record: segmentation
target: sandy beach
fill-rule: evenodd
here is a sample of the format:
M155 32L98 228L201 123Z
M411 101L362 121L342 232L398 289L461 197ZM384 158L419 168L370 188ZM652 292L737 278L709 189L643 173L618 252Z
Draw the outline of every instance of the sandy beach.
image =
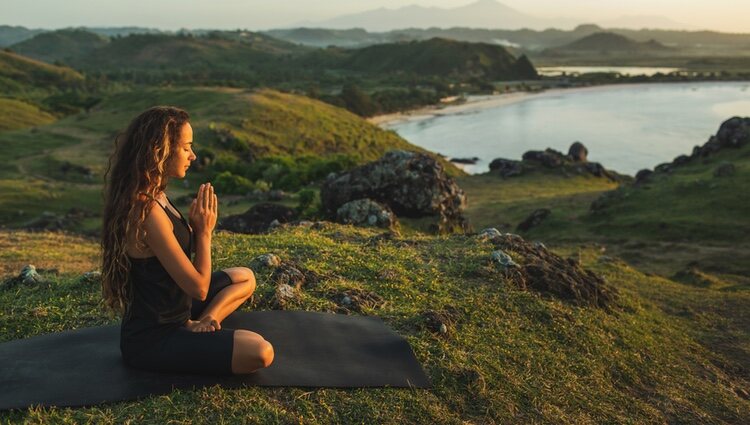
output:
M623 84L609 84L597 86L549 89L537 92L517 92L492 95L479 95L467 96L461 104L434 105L407 111L380 115L368 118L368 122L382 127L399 123L439 116L448 115L508 105L536 97L554 95L558 93L569 93L611 89L615 87L623 87ZM626 87L635 87L649 83L630 84Z

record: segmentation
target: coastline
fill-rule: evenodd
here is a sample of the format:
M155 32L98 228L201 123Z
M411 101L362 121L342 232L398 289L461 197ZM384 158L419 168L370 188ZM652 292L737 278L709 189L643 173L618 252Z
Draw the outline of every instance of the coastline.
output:
M517 92L488 95L473 95L467 96L465 101L459 104L437 105L432 105L405 111L373 116L365 119L369 122L382 128L406 122L441 116L486 109L517 103L531 98L564 93L586 92L616 88L632 87L657 84L662 83L635 83L633 84L608 84L580 87L544 89L536 92Z

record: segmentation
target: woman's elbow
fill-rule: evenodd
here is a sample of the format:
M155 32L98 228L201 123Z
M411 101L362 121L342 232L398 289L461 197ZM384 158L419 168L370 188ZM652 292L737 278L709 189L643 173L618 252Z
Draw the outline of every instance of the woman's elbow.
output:
M207 299L208 291L200 291L193 297L199 301L204 301Z

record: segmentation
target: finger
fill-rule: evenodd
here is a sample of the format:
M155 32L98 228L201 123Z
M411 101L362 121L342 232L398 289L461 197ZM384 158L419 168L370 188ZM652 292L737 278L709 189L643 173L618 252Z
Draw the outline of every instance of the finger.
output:
M203 194L204 195L202 201L202 207L205 211L209 209L209 197L208 195L210 191L210 187L206 186L204 189Z
M217 195L214 194L213 197L213 211L216 212L217 212L218 206L218 199Z

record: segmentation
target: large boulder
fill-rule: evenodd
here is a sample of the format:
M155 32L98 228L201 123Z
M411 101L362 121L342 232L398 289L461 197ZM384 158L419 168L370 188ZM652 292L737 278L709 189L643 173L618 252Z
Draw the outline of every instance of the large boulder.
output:
M523 171L523 167L522 162L503 158L496 158L489 164L490 172L497 172L500 176L505 177L510 177L514 176L521 175Z
M572 161L577 162L587 162L587 157L588 151L586 147L580 142L576 141L570 146L569 150L568 155Z
M229 216L220 221L217 225L217 229L229 230L236 233L255 234L265 233L269 228L272 222L286 223L296 219L297 212L291 208L282 205L270 203L260 203L255 205L243 214Z
M437 230L441 232L449 232L457 228L464 230L468 230L468 221L461 215L467 203L465 194L450 177L446 175L441 164L426 154L393 149L377 160L341 174L328 176L321 189L321 200L324 211L329 217L334 218L341 207L348 202L367 198L387 206L398 216L415 218L429 216L436 216L440 218Z
M732 117L721 124L719 129L715 135L710 136L709 140L702 146L695 146L690 155L681 155L677 157L670 163L661 164L655 167L654 171L657 173L669 173L676 167L689 163L699 158L704 158L714 154L726 148L738 148L750 143L750 117Z
M522 157L523 161L533 161L541 163L544 166L548 168L557 168L562 166L566 160L565 155L558 151L550 148L543 151L534 151L534 150L525 152Z

